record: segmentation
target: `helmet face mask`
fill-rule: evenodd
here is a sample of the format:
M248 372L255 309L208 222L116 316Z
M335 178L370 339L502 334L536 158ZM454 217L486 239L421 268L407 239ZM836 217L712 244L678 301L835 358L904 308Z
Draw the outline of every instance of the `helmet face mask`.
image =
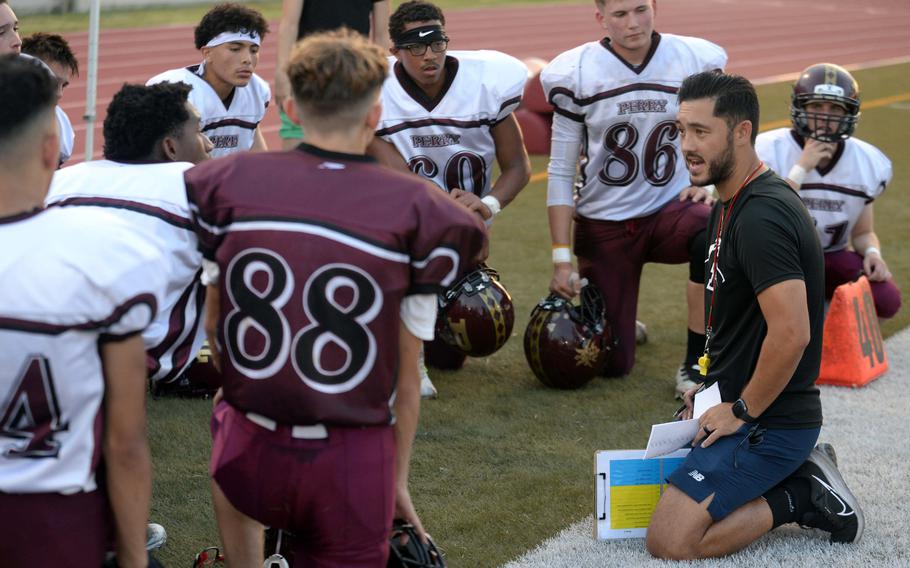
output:
M436 332L438 337L458 351L468 356L479 357L487 356L495 352L503 346L511 335L514 324L514 310L510 294L499 281L499 274L489 267L483 266L467 274L439 297L439 311L437 319Z
M804 138L811 138L828 143L835 143L847 139L853 134L860 115L860 97L858 84L849 72L837 65L824 63L811 66L805 69L793 86L791 98L791 119L795 132ZM846 109L843 115L807 111L806 106L813 102L831 102ZM836 125L833 130L818 128L821 124Z
M613 345L611 329L606 319L603 299L598 289L591 284L582 288L579 306L557 295L551 295L540 301L531 314L524 338L525 355L529 365L537 378L545 385L552 388L567 389L580 388L600 373L605 365L608 354Z

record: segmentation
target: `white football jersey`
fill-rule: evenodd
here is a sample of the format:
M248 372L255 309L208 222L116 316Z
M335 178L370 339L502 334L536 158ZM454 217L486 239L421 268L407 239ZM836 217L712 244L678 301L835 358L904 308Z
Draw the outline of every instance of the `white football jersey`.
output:
M724 49L703 39L654 33L651 50L641 66L633 67L613 52L606 41L587 43L559 55L542 71L540 78L545 92L559 114L583 125L581 178L576 203L576 212L587 218L618 221L650 215L677 196L689 183L689 177L678 147L678 132L674 122L678 108L676 95L683 80L694 73L724 68L727 58Z
M155 76L147 81L147 85L163 82L182 82L190 85L192 89L189 95L189 100L201 114L203 133L207 135L214 145L211 157L221 157L235 152L249 150L253 144L255 131L264 116L271 97L271 93L268 83L255 73L246 87L236 87L227 108L212 87L198 73L201 65L195 65L190 67L170 70Z
M449 51L446 59L447 84L436 100L430 101L394 58L390 58L390 73L382 88L382 113L376 135L393 144L412 170L447 191L458 188L482 197L490 193L495 159L495 146L490 130L515 110L520 102L527 79L527 68L520 60L496 51Z
M58 104L55 109L59 135L60 152L59 163L62 164L68 160L72 156L75 138L75 134L72 125L68 116Z
M799 193L815 223L818 235L825 253L845 249L850 241L850 236L865 206L873 201L884 191L892 176L892 163L877 147L856 138L852 137L838 145L830 164L823 170L816 168L808 172L801 186ZM756 151L765 164L783 177L787 176L792 166L798 162L803 150L802 140L789 128L781 128L759 134L756 143Z
M163 285L162 254L142 239L138 239L126 224L108 212L85 208L54 208L0 220L0 321L0 492L16 493L92 491L96 488L95 471L103 427L102 402L105 389L98 343L140 332L154 317L158 298L156 293Z
M155 380L171 381L176 378L192 363L204 340L202 322L205 291L199 280L202 258L193 228L182 174L193 165L185 162L134 165L103 160L81 163L56 172L45 202L50 206L84 206L101 207L127 222L133 231L164 253L168 267L157 319L142 333L148 356L149 377Z

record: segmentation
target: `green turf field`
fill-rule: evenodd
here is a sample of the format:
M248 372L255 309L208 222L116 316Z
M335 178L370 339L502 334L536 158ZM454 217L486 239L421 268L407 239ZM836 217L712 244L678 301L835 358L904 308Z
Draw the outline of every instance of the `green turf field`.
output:
M462 372L433 374L441 399L424 402L412 469L412 494L426 526L444 548L452 567L488 567L503 563L593 511L592 460L595 449L643 448L651 423L667 421L675 407L672 378L682 356L685 341L684 266L650 266L645 269L639 314L649 327L650 342L639 349L637 367L629 378L597 381L574 393L545 390L536 380L524 361L521 339L530 309L545 292L550 275L550 251L545 212L545 180L531 184L497 220L490 260L513 295L517 313L514 337L500 352L485 360L471 360ZM197 550L218 542L209 500L207 470L209 401L154 400L150 402L150 424L155 471L155 482L152 519L165 525L170 538L160 557L172 566L188 566ZM894 183L876 204L876 226L885 256L902 289L910 290L910 206L904 194L910 189L910 165L906 164L904 133L910 131L910 102L901 102L864 109L857 135L884 150L895 162ZM871 106L880 98L910 93L910 64L855 73ZM768 85L760 88L764 124L787 118L788 85ZM887 336L910 323L910 309L883 326ZM545 171L546 159L534 158L534 172Z

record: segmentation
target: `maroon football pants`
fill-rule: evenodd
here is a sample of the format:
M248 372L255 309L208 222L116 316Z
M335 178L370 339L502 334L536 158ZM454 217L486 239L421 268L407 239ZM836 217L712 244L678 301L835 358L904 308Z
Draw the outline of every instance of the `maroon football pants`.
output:
M825 278L826 298L830 300L836 288L843 284L855 281L863 271L863 256L853 251L844 250L824 254L825 268ZM891 318L896 314L901 305L901 293L892 278L886 281L870 282L870 286L877 314L880 318Z
M674 199L653 215L622 221L600 221L577 216L575 220L575 241L574 250L578 260L579 273L598 287L604 298L607 317L619 342L610 354L604 370L606 376L621 376L629 373L633 367L635 351L635 325L642 268L646 262L676 264L690 262L690 243L699 232L705 230L710 210L706 205L690 201L680 202Z
M212 420L213 446L210 473L232 505L241 512L265 525L294 533L294 566L336 568L372 568L386 565L395 503L395 443L393 426L350 427L329 427L326 439L299 439L291 436L291 427L280 425L273 431L251 421L242 413L223 401L215 410Z
M12 494L0 493L0 565L4 568L71 567L76 568L99 568L103 562L111 541L111 520L108 502L100 490L92 492L67 495L52 493L28 494Z

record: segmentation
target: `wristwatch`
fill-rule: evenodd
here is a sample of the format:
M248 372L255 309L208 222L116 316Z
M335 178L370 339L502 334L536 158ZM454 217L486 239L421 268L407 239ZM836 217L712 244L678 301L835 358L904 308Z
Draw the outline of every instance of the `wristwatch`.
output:
M735 417L747 423L752 423L757 422L755 418L748 414L748 409L746 404L744 400L740 398L735 401L732 406L732 412Z

